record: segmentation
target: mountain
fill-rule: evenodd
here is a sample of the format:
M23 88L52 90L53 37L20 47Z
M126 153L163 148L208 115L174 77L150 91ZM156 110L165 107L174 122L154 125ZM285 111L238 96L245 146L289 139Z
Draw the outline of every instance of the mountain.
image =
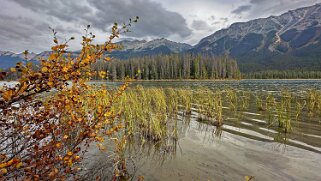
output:
M112 52L110 55L116 58L126 59L130 57L145 56L161 54L166 54L179 53L184 52L192 48L192 46L187 44L174 42L163 38L157 39L151 41L139 40L133 40L131 41L127 40L121 41L117 43L121 48ZM12 52L6 51L0 51L0 69L6 69L15 66L17 62L25 62L23 53L17 54ZM35 61L39 59L40 57L44 58L49 57L50 51L45 51L38 54L30 53L27 60ZM80 52L72 52L75 56Z
M8 51L0 51L0 69L6 69L12 67L13 67L19 62L26 62L25 57L26 56L22 53L15 53ZM32 60L35 59L36 55L37 54L31 53L27 56L28 60Z
M265 70L294 70L298 69L311 70L321 70L321 3L316 5L289 11L279 16L272 16L265 18L256 19L251 21L235 23L229 27L218 31L209 36L202 39L198 44L193 47L187 44L174 42L163 38L150 41L140 40L126 40L116 43L123 48L116 50L109 55L116 58L125 59L130 57L145 56L160 54L183 53L205 54L218 56L223 55L229 55L237 60L239 66L242 72L249 72ZM15 63L22 60L22 54L15 54L11 52L0 51L0 68L14 67ZM44 52L30 57L34 60L40 57L46 57L51 52ZM72 53L77 54L77 52Z
M121 41L117 43L121 48L120 50L116 50L111 53L111 56L118 58L125 58L150 55L164 54L181 53L186 51L192 48L192 46L184 43L179 43L175 42L162 38L161 39L157 39L149 41L141 40L142 41L138 40L131 41L127 40Z
M237 59L241 69L244 72L268 69L296 69L300 68L307 69L321 69L321 4L317 4L312 6L290 11L279 16L271 16L267 18L258 19L246 22L236 23L225 29L220 30L209 36L204 38L190 50L190 52L217 55L229 55Z

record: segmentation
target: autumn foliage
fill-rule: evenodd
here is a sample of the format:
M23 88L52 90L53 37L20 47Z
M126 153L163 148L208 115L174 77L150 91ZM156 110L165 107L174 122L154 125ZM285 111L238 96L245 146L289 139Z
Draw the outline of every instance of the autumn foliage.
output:
M97 101L94 92L88 82L95 74L89 67L98 60L110 61L106 54L118 47L112 41L127 30L136 19L119 28L116 23L112 28L111 34L104 44L97 45L92 42L96 36L89 32L90 25L86 29L86 33L83 37L81 53L75 57L68 53L68 41L73 41L74 37L62 43L56 38L56 33L53 29L55 45L51 48L53 52L46 58L40 59L39 70L32 69L30 64L19 63L11 71L21 73L21 78L15 86L0 87L0 179L35 180L51 180L55 179L62 180L72 176L77 177L76 173L81 169L78 165L86 148L94 142L101 143L105 136L110 136L121 129L123 125L112 122L118 115L111 110L112 105L128 86L128 82L124 83L114 95L108 104L102 104ZM92 104L90 108L84 106L84 99ZM106 77L106 72L99 72L100 77ZM6 72L2 72L1 79L5 76Z

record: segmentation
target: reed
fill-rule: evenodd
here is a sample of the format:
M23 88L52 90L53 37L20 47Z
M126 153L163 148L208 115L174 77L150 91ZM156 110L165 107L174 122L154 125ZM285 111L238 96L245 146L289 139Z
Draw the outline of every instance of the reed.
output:
M306 101L305 100L301 102L302 101L298 100L296 102L296 108L295 119L298 121L302 113L304 108L305 108L306 104Z
M238 98L236 91L233 89L227 89L226 92L226 96L227 102L231 110L235 111L237 110Z
M261 95L257 93L255 96L256 104L258 112L259 111L264 111L265 110L263 104L263 99L262 95Z
M248 110L250 103L251 94L247 91L241 91L241 95L239 96L239 100L241 108L239 108L243 111L244 111Z
M185 110L185 113L189 115L191 114L192 110L193 93L192 90L188 89L178 89L177 92L178 96L179 94L178 100L179 98L179 104L183 106Z
M306 105L309 115L309 116L313 116L315 114L320 114L321 110L321 91L313 89L310 89L306 91L305 99L306 101Z
M219 126L223 125L223 112L222 97L221 92L216 92L214 96L214 109L215 117L217 124L215 125Z
M282 90L281 93L280 97L280 101L277 104L277 116L276 118L278 123L278 127L285 133L287 133L291 131L292 130L291 121L291 110L292 94L287 90Z
M228 122L236 119L226 119L232 113L234 117L237 111L247 111L251 112L256 109L264 116L268 113L269 119L269 124L274 125L279 134L286 134L293 131L292 124L292 120L299 120L304 117L306 113L311 114L319 114L321 109L321 95L320 91L311 89L304 94L294 94L288 90L284 89L277 94L263 92L252 92L243 90L231 89L214 90L202 87L194 89L170 88L147 88L140 86L136 86L127 89L122 96L115 100L117 90L110 89L100 90L91 90L97 92L94 94L88 93L96 96L97 103L105 105L109 105L111 100L115 101L111 110L111 114L117 117L114 119L106 120L108 123L105 129L107 131L116 127L121 123L124 127L123 135L117 137L113 153L115 155L114 162L114 175L122 176L126 176L127 165L125 155L132 139L141 146L148 144L157 151L168 154L172 151L176 151L176 144L172 144L171 141L177 142L182 124L186 124L198 114L199 116L198 121L203 122L209 125L216 126L213 134L219 137L222 135L223 123L235 125L235 123ZM92 109L92 103L88 102L84 99L84 109L89 112L97 112ZM223 105L229 107L232 112L228 110L223 110Z

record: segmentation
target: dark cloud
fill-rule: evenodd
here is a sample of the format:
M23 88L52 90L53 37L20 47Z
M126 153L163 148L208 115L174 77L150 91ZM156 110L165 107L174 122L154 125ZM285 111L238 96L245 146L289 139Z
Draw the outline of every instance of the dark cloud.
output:
M198 30L206 30L210 29L209 25L204 21L200 20L193 20L192 24L191 25L193 29Z
M251 4L259 4L263 2L266 2L266 0L251 0L250 3Z
M110 32L110 26L115 22L127 22L130 17L140 16L140 21L132 28L133 32L127 34L122 38L127 38L150 39L158 37L163 37L168 38L174 41L182 41L188 43L194 43L204 36L208 35L209 31L213 32L217 29L223 28L236 21L246 21L258 18L267 17L271 15L279 15L289 10L311 5L321 1L321 0L249 0L245 1L239 0L201 0L197 1L187 0L179 0L175 1L169 0L1 0L0 23L0 49L4 50L21 51L27 48L33 51L41 51L46 50L52 43L52 36L48 27L51 26L57 30L59 37L66 38L71 36L75 36L76 40L70 43L74 49L80 48L80 39L76 38L83 35L83 28L88 24L92 25L92 30L97 36L97 43L102 42L106 37L106 33Z
M265 17L273 15L279 15L288 11L289 10L293 10L302 7L313 5L319 2L321 2L320 0L250 0L249 5L249 6L253 6L252 7L244 17L249 20L252 19Z
M49 28L49 24L41 22L33 21L34 20L29 18L23 17L12 17L4 15L0 15L0 37L1 41L0 45L0 49L4 50L21 51L30 48L30 45L32 45L33 50L42 50L44 43L51 37L46 35L50 34Z
M173 34L176 34L182 37L190 36L191 31L187 26L185 19L179 14L175 12L171 12L165 9L158 3L147 0L91 0L85 1L75 0L71 1L59 0L52 1L26 0L13 0L22 6L30 9L36 12L46 14L67 22L76 22L82 24L90 24L95 28L97 28L105 32L109 30L111 25L115 22L128 22L128 19L132 17L139 16L140 20L135 27L135 31L129 35L139 37L149 36L166 37Z
M236 15L243 13L244 12L246 12L252 9L250 8L253 6L249 5L244 5L240 6L231 12L233 14L238 14Z
M229 20L229 18L220 18L220 19L223 23L227 23Z
M41 13L58 18L61 20L66 21L72 21L82 19L89 17L94 14L93 13L93 9L86 4L85 1L69 0L11 0L19 4L23 7L30 9L36 12Z
M107 25L114 21L121 22L127 21L129 17L139 16L140 20L135 27L135 32L131 35L139 37L150 36L166 37L172 34L176 34L182 37L185 37L191 34L191 30L187 26L185 19L179 14L175 12L170 12L163 8L160 4L146 0L140 0L136 1L132 0L111 0L107 1L103 0L88 0L90 4L98 10L94 19L90 22L94 22L94 25L100 27L101 29L105 29Z
M220 21L216 21L210 24L213 25L218 25L222 23Z
M208 19L213 21L217 18L213 15L208 18Z

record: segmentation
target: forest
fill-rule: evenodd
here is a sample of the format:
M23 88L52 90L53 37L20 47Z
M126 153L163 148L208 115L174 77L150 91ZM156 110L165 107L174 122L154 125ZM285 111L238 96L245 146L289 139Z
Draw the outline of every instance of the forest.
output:
M321 78L321 71L300 69L286 70L269 70L250 72L241 72L236 60L228 56L215 56L184 54L172 54L170 55L155 55L151 56L135 57L127 59L126 60L113 58L113 61L109 61L99 60L91 66L91 67L95 74L92 78L94 80L100 80L102 79L99 73L104 72L108 75L107 79L114 81L119 80L123 80L126 78L141 80L173 80L196 79L200 79L204 80L209 79L213 80L218 79L317 79ZM20 72L12 72L8 70L8 74L5 79L8 80L17 80L20 76ZM33 71L40 67L36 64L31 64Z
M218 57L198 55L183 54L175 54L171 55L162 55L139 57L126 60L114 60L109 62L99 61L91 66L97 73L94 79L100 79L98 73L98 72L105 71L109 75L108 78L112 80L122 80L126 77L133 78L140 80L161 80L168 79L166 80L175 79L239 79L241 76L237 63L235 60L226 56Z

